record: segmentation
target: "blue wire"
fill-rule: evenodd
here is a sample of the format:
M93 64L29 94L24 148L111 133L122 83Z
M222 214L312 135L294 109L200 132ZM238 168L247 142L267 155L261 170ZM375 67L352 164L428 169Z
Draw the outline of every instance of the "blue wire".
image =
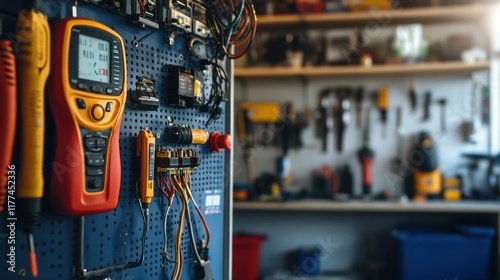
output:
M225 42L225 46L226 50L228 50L231 36L240 20L243 13L244 9L245 0L243 0L239 3L241 3L238 15L237 16L233 22L232 21L230 28L229 26L227 37L227 41Z

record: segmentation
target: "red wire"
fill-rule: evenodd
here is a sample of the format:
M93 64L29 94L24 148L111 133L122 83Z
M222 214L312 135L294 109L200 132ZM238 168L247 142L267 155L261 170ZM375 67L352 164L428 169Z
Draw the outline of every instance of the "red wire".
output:
M199 207L195 206L195 208L199 215L206 232L206 241L205 246L207 249L210 241L210 232L208 226L204 217Z
M207 249L210 241L210 231L206 221L198 205L193 203L203 225L205 229L206 235L205 249L206 247ZM188 187L190 188L190 193L192 196L192 190L191 185L192 187L191 178L191 174L189 173L186 174L186 179L187 179L189 183ZM192 197L190 198L194 200L194 197Z
M160 190L163 195L168 199L169 203L169 205L172 205L173 201L173 189L169 184L164 176L160 176Z
M144 16L145 12L145 7L143 2L142 4L142 0L137 0L138 4L139 3L141 14L141 16Z
M232 38L239 38L243 33L246 29L249 23L248 11L245 7L244 13L245 12L244 20L243 25L236 34L233 35ZM240 24L241 26L241 21Z

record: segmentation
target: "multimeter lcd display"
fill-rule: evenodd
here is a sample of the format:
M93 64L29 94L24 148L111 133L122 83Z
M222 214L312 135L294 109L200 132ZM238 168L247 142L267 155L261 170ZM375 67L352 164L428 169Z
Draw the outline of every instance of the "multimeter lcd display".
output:
M110 42L85 35L79 34L78 74L78 78L99 82L110 83Z

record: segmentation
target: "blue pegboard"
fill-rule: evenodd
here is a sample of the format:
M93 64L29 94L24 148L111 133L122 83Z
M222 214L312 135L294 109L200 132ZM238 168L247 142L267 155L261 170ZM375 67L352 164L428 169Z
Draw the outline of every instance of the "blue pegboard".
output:
M119 202L115 210L107 213L89 216L85 220L85 268L90 270L137 260L141 252L142 222L135 195L135 185L139 175L135 146L137 133L143 128L148 127L155 133L160 133L160 138L156 140L157 146L177 148L181 146L167 146L164 133L167 123L167 117L172 116L177 124L185 124L198 128L225 133L226 125L224 102L222 104L222 117L207 127L205 123L208 118L208 113L201 113L193 109L172 108L166 106L167 87L166 83L167 67L171 65L184 66L195 70L196 77L204 83L203 93L208 95L211 85L211 71L202 69L196 57L190 54L186 45L186 38L182 35L176 35L173 44L167 43L171 33L161 30L156 31L141 41L137 47L131 43L152 32L151 28L141 28L126 22L124 17L80 1L78 16L93 19L111 27L121 35L125 43L128 73L128 89L135 89L136 77L145 76L157 81L156 86L161 102L160 108L155 112L133 110L127 107L123 116L120 134L120 145L122 178ZM192 175L193 194L205 217L211 232L210 251L210 260L215 279L223 279L224 259L224 238L223 230L226 225L224 221L224 193L226 161L225 153L212 154L206 144L203 146L183 146L187 148L196 148L203 162ZM76 256L78 225L78 218L57 216L46 209L43 214L40 228L34 232L39 266L39 279L72 279ZM166 201L156 190L152 204L145 259L141 267L111 273L111 279L169 279L173 270L173 264L162 266L163 236L163 214L167 205ZM21 230L16 230L16 273L9 272L7 263L8 233L4 214L0 222L0 243L3 261L0 279L32 279L28 262L27 237ZM184 256L183 279L194 279L193 253L186 225L182 242L182 249ZM47 13L52 21L69 15L70 6L54 1L41 1ZM178 224L180 204L174 201L169 217L168 227L169 241L173 240ZM193 215L195 223L195 230L205 239L201 223L197 216ZM220 198L220 206L207 205L207 197L215 197ZM173 242L169 242L170 251L173 251Z

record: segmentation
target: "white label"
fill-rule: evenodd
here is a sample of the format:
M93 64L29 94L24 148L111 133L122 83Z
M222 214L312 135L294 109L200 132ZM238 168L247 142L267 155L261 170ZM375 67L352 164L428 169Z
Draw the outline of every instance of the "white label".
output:
M206 202L205 206L208 207L213 206L213 196L211 195L207 195L206 198Z
M213 200L213 204L211 205L216 206L220 206L220 195L214 195L212 199Z
M205 215L216 214L220 214L221 212L220 206L221 204L221 196L222 192L220 191L207 190L205 193L206 194L205 203L205 207L206 209L204 211Z

